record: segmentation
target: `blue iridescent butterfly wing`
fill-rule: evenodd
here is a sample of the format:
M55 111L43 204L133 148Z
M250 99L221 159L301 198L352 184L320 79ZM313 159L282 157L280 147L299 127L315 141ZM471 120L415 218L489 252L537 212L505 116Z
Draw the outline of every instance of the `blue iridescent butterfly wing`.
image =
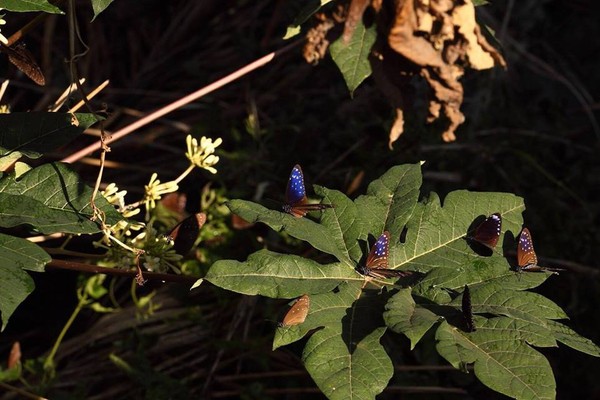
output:
M284 211L296 217L303 217L310 211L322 210L326 208L330 208L333 206L326 204L312 204L308 203L307 199L303 173L301 167L296 164L293 168L288 181L285 198L286 198L286 202L283 206Z
M289 178L286 190L285 198L286 204L292 207L306 202L306 193L304 181L304 176L301 168L299 165L295 165L292 170Z
M388 263L390 235L388 231L385 231L377 240L371 249L364 266L360 266L356 269L360 273L375 278L379 278L383 279L387 278L407 276L411 273L407 271L394 270L388 269Z
M388 231L385 231L378 239L372 247L368 256L365 264L366 268L388 268L389 243L390 239L390 235Z

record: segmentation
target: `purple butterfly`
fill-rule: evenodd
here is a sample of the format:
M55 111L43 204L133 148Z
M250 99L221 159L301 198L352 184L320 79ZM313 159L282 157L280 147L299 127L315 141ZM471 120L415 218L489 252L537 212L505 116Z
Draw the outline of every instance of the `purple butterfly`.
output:
M476 227L474 234L471 239L493 250L497 244L501 234L502 219L500 213L494 213L488 217L480 224Z
M402 277L410 274L410 272L390 269L388 269L388 259L389 251L390 233L385 230L372 247L366 261L365 265L357 268L358 272L363 275L381 279L397 277Z
M308 203L305 187L303 173L301 168L297 163L293 168L290 175L286 189L285 202L283 206L283 211L299 218L305 216L310 211L315 211L322 210L326 208L332 208L333 206L329 204L314 204Z

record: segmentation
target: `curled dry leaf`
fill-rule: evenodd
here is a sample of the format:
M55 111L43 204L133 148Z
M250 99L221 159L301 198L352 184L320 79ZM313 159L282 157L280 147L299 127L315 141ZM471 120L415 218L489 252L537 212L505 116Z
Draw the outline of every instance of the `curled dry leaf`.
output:
M312 28L306 34L307 41L303 49L303 56L308 63L314 65L318 64L319 61L324 58L330 42L327 38L328 31L335 26L335 17L330 17L324 13L319 13L314 16L319 22Z
M423 77L432 90L432 97L429 102L429 111L428 122L432 122L444 115L449 122L442 135L443 141L454 141L456 128L465 121L460 109L463 99L463 86L459 81L466 68L478 70L488 69L496 65L506 67L506 63L498 51L489 44L483 36L475 18L475 9L471 0L411 0L395 1L371 0L370 5L378 15L377 24L380 31L388 35L385 39L381 38L375 46L371 59L374 64L381 63L379 67L373 64L373 74L378 84L391 100L396 111L396 119L390 132L390 146L403 133L404 111L404 102L400 100L407 87L407 81L396 77L417 74ZM343 38L350 37L357 24L367 7L364 0L351 0ZM394 57L389 57L390 53L401 56L407 62L401 63ZM396 84L396 89L390 89L389 84Z

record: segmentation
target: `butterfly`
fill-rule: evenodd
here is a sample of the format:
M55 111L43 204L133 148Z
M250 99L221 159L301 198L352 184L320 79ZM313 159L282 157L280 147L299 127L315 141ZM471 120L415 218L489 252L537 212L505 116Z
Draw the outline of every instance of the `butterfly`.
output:
M564 271L564 269L543 267L539 266L537 256L534 249L531 234L527 228L523 228L519 238L517 249L517 266L516 270L519 272L524 271L532 272L547 271L555 272Z
M390 233L385 230L372 247L367 258L365 265L357 267L357 271L363 275L381 279L397 277L402 277L410 274L410 272L398 270L388 269L388 259L389 251Z
M305 187L303 173L300 166L296 164L291 171L286 190L285 199L285 203L283 206L283 211L299 218L305 216L310 211L322 210L326 208L332 208L333 206L329 204L314 204L308 203Z
M198 213L188 217L175 226L167 235L173 242L173 248L177 254L184 255L190 251L198 236L200 230L206 221L206 215L203 213Z
M308 314L310 305L310 300L309 296L305 294L297 299L292 305L286 314L283 319L279 324L280 327L288 327L300 324L304 322Z
M470 290L466 284L462 296L462 302L461 306L467 332L474 332L476 329L473 318L472 307L470 294Z
M10 62L36 83L41 86L45 86L45 78L40 68L34 59L32 54L28 51L23 43L18 43L10 47L5 45L0 42L0 51L6 53Z
M474 235L469 238L483 245L492 250L494 249L497 244L501 234L502 218L500 213L493 213L488 217L480 224L475 228Z

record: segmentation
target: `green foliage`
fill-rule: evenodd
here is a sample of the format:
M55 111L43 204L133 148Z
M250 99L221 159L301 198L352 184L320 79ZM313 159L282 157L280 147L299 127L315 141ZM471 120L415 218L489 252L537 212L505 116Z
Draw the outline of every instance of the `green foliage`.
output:
M0 114L0 167L5 166L2 161L4 157L18 152L32 159L38 159L42 154L68 143L97 121L93 114L48 113L44 112L27 112L25 113L18 113Z
M348 43L344 43L343 37L338 38L330 47L330 52L333 59L342 74L350 92L352 94L365 79L371 75L372 71L369 59L371 48L375 42L377 34L375 24L367 28L362 21L358 21L356 28L351 38Z
M51 259L48 255L36 245L23 239L17 238L0 233L0 275L2 278L2 288L0 291L0 309L2 320L2 331L5 328L11 315L17 307L34 289L34 284L32 278L23 269L37 270L43 267Z
M23 224L27 224L42 233L48 234L58 232L79 234L99 232L98 223L89 220L93 213L90 203L92 189L81 182L77 174L60 163L43 164L18 178L13 175L4 176L0 181L0 227L13 227ZM100 195L96 195L95 204L105 215L105 222L110 225L115 223L121 219L120 214Z
M298 218L245 201L235 200L229 203L230 210L248 221L265 223L274 229L310 243L313 247L336 258L338 262L322 264L306 258L260 250L243 262L228 260L219 261L211 267L205 279L221 287L241 293L288 299L310 293L310 310L303 324L276 328L273 349L299 340L312 331L303 351L303 362L317 385L330 399L373 398L384 389L393 373L392 363L380 341L387 328L407 336L413 349L427 331L435 327L438 353L459 369L473 363L476 376L490 388L515 398L553 398L555 389L554 379L548 361L532 347L555 347L557 340L593 355L598 355L598 347L553 320L568 318L561 308L541 295L526 291L543 283L552 274L512 272L510 262L498 251L484 257L473 250L466 236L476 218L498 212L503 216L503 249L512 246L522 224L523 200L511 194L456 191L446 195L443 206L435 193L418 202L421 179L420 164L394 167L369 185L366 194L352 201L340 192L316 186L314 191L335 208L323 210L319 224L310 218ZM366 281L355 269L366 258L368 237L377 237L384 229L391 232L389 268L412 271L413 275L387 287L391 282ZM460 309L462 287L470 286L476 331L466 332ZM402 287L411 282L413 287Z
M94 16L92 19L92 21L97 18L97 16L107 8L114 0L91 0L93 12L94 12Z
M53 5L47 0L2 0L1 7L9 11L20 12L31 12L38 11L57 14L62 14L63 12L58 8Z
M306 1L304 7L299 11L292 24L288 26L284 39L289 39L299 34L301 30L301 25L307 21L307 20L324 6L333 0L310 0Z

